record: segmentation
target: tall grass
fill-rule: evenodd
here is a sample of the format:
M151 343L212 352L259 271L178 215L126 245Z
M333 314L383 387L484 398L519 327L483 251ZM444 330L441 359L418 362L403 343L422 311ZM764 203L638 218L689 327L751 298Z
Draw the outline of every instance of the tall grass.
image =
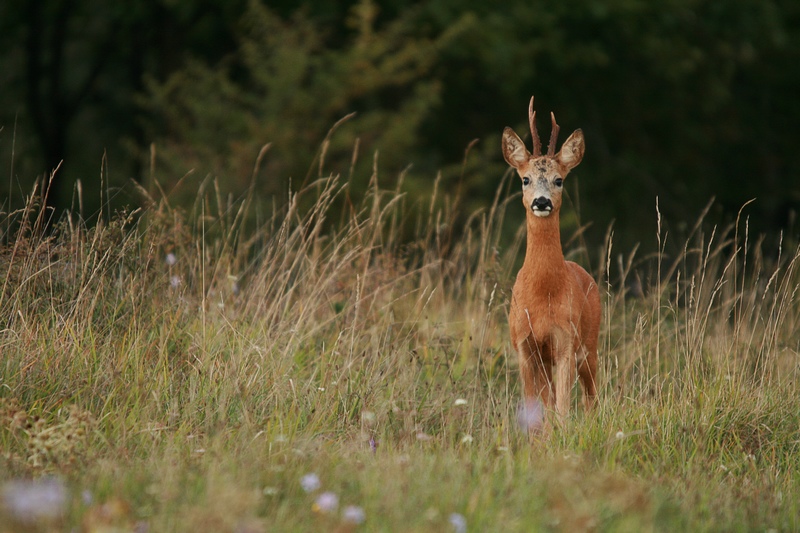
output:
M500 244L507 209L520 209L514 196L497 195L485 211L463 220L435 193L426 206L410 205L400 189L382 190L375 175L365 199L333 221L330 206L348 199L348 182L325 177L291 194L285 205L263 216L251 195L237 202L224 199L213 181L204 184L190 213L171 207L166 197L147 197L143 210L119 214L91 228L68 216L47 232L40 196L34 189L24 209L4 215L0 272L2 310L0 408L5 505L0 514L1 531L57 529L147 531L440 531L462 527L454 514L464 517L469 531L596 530L797 530L799 401L796 390L800 323L798 249L783 243L776 257L765 257L741 217L732 228L707 228L701 218L678 256L666 256L668 235L659 228L659 253L649 258L615 250L610 230L596 273L604 298L599 405L594 412L576 413L535 448L517 426L518 384L515 355L507 341L506 309L523 232L512 246ZM54 475L63 483L66 504L53 515L20 515L13 507L14 480ZM363 507L367 520L360 526L314 502L320 491L337 493L340 504ZM299 481L305 473L317 473L323 487L306 494ZM573 247L570 256L592 255Z

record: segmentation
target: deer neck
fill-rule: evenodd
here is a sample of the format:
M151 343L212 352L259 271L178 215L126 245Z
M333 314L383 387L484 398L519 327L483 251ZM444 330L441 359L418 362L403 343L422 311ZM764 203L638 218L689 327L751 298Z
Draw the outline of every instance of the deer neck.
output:
M535 216L532 212L527 212L527 240L525 261L522 268L537 279L545 280L561 276L566 269L561 243L558 211L554 211L550 216L544 218Z

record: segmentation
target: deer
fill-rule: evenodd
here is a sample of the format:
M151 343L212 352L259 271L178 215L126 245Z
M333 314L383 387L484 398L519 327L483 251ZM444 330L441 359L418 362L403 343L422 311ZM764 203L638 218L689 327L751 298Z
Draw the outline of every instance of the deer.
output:
M562 204L563 184L567 174L581 162L585 151L584 137L581 129L575 130L564 143L559 152L555 153L559 127L551 111L552 129L546 155L542 155L541 144L536 127L533 96L529 105L529 121L532 137L533 153L528 152L526 146L513 129L506 127L502 136L502 150L505 161L518 172L522 185L522 198L526 214L526 253L512 290L509 312L509 330L512 343L518 354L524 409L545 407L542 417L528 427L532 441L536 435L550 429L546 416L554 410L558 419L564 421L569 413L571 392L577 375L582 386L584 403L587 410L596 404L597 351L601 311L599 289L593 277L579 265L564 258L560 236L559 215Z

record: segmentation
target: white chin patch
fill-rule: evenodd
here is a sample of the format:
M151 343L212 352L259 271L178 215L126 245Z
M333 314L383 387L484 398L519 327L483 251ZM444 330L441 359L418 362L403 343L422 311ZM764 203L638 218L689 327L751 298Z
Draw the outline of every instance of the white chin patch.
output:
M536 216L541 217L548 217L552 211L548 210L540 210L536 209L532 211Z

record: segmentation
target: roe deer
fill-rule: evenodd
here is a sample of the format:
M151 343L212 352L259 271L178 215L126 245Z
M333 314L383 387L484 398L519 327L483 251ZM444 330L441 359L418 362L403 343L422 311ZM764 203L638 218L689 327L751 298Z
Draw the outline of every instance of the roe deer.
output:
M590 407L594 404L596 395L597 348L601 310L598 287L591 275L575 263L564 259L560 238L559 213L562 202L563 181L569 171L581 162L584 152L584 139L581 129L576 130L566 141L558 153L554 154L559 127L551 113L552 129L547 155L542 155L531 97L529 109L529 120L533 141L533 154L529 153L519 136L508 126L503 132L502 149L505 160L516 169L522 181L523 201L526 211L527 240L525 260L514 283L509 313L510 336L518 353L525 409L531 409L539 399L549 411L555 402L556 415L562 420L568 415L571 389L575 381L576 368L583 388L585 406ZM532 437L541 428L528 427ZM555 366L555 389L553 385L553 366Z

